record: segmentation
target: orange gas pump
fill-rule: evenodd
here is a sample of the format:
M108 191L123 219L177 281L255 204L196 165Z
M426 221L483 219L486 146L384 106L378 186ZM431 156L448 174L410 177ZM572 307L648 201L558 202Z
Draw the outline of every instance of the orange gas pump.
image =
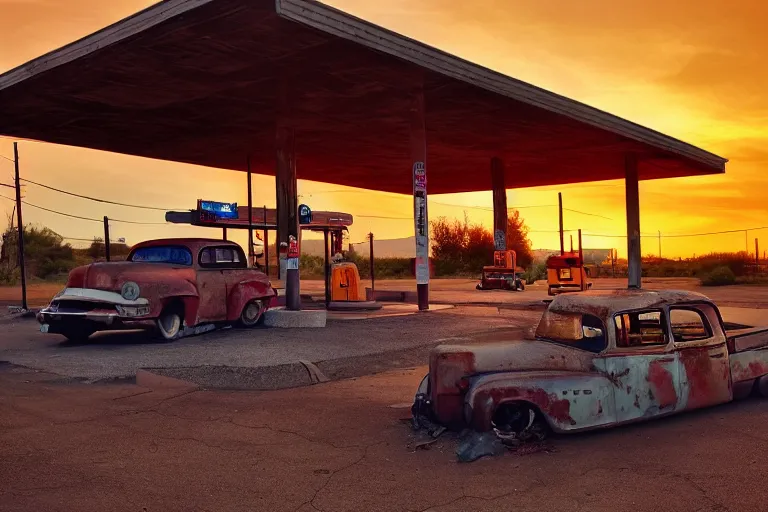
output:
M567 252L564 251L559 255L550 256L547 260L547 273L548 295L553 296L560 293L575 292L585 291L591 288L592 283L588 281L588 275L584 266L582 246L581 245L581 230L579 230L579 248L578 252L574 252L571 243L571 251Z
M516 272L516 254L514 250L502 250L498 251L494 251L494 265L483 267L481 281L476 287L479 290L501 289L505 290L522 291L526 287Z

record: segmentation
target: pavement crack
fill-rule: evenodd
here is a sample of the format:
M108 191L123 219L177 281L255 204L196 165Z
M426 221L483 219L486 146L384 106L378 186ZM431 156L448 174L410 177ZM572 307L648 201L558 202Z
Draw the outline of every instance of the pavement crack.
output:
M130 398L154 392L153 390L147 390L139 392L123 396L116 397L111 400L115 401Z
M352 462L333 471L328 475L325 481L314 493L310 499L298 505L294 510L296 512L306 505L310 506L315 510L319 512L324 512L323 510L315 505L315 501L320 493L325 489L336 475L361 463L368 455L368 450L373 447L384 443L384 441L380 441L366 446L359 457Z
M266 424L256 425L250 425L241 423L231 419L227 422L245 428L257 430L265 430L295 436L308 442L322 444L338 449L362 448L362 445L338 445L329 441L314 439L299 432L292 430L277 428Z
M709 496L704 488L692 480L690 476L682 474L678 474L674 475L685 481L697 490L701 495L705 499L715 506L715 512L728 512L729 508Z

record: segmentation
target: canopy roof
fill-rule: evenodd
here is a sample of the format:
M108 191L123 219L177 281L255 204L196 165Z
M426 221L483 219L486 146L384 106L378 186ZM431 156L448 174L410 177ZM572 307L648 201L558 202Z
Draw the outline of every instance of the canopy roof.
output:
M311 0L166 0L85 38L32 61L0 76L0 134L82 147L242 171L250 154L253 172L274 175L275 127L281 97L291 110L280 115L296 128L297 170L299 178L393 192L412 192L409 135L409 112L411 92L423 82L426 108L429 190L438 193L490 190L490 157L499 156L506 162L506 188L512 188L624 178L624 153L638 153L640 180L721 173L727 160L673 138L476 65Z

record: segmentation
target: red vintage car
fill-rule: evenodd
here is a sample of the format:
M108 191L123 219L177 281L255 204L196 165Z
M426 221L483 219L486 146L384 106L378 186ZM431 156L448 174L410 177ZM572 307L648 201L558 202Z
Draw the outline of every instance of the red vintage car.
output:
M219 325L237 322L248 328L259 322L275 294L268 277L258 269L249 268L242 248L235 243L221 240L180 238L147 241L134 246L124 262L102 262L79 267L71 271L66 286L37 316L43 332L58 333L73 341L85 340L96 331L127 329L155 329L163 339L170 340Z

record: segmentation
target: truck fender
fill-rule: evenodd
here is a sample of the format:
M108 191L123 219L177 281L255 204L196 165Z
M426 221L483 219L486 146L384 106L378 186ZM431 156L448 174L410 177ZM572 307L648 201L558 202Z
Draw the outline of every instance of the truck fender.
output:
M251 301L255 299L265 299L265 307L270 307L271 299L277 294L269 282L257 279L250 279L239 282L229 291L227 309L227 321L236 321L240 316L245 306Z
M465 399L468 423L476 430L485 431L492 429L492 419L497 409L504 404L517 403L526 403L539 412L553 431L558 432L585 430L598 427L616 421L613 390L608 379L596 373L564 372L503 372L487 374L474 378Z
M184 322L190 326L195 325L197 321L197 312L199 304L199 298L197 289L195 284L185 280L182 281L176 280L165 282L162 281L153 285L154 291L149 295L154 295L156 300L150 299L152 317L159 317L163 310L170 305L177 302L183 306L184 314Z

